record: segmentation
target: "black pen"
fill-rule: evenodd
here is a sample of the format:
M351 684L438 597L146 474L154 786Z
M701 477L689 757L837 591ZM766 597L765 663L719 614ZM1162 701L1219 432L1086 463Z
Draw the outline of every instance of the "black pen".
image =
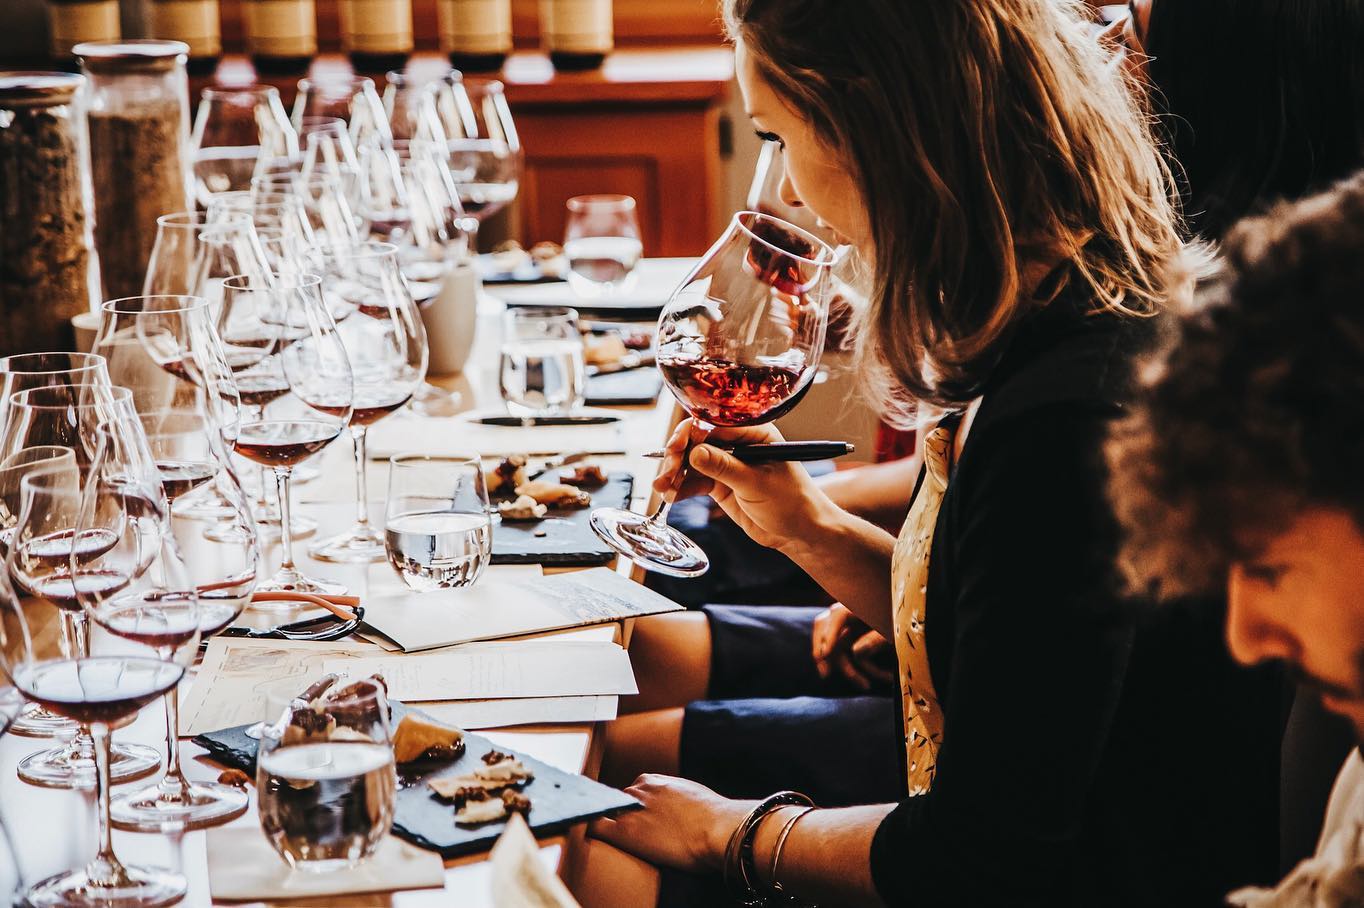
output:
M776 462L806 462L832 459L854 453L854 445L844 442L826 441L794 441L741 445L715 444L746 464L756 464ZM652 451L643 456L653 458L661 458L666 455L666 451Z

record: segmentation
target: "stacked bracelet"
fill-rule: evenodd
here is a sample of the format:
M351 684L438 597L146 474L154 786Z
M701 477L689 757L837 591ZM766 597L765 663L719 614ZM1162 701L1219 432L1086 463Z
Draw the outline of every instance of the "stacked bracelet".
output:
M787 839L797 823L807 814L816 809L813 805L800 807L785 823L779 833L774 846L768 879L773 892L779 894L785 894L778 875L781 856Z
M785 791L771 796L759 803L742 821L731 836L726 851L724 867L724 878L727 890L742 905L752 908L758 908L766 904L766 895L757 887L757 876L753 858L753 852L757 831L762 819L779 807L790 805L813 807L813 801L808 797L797 792Z

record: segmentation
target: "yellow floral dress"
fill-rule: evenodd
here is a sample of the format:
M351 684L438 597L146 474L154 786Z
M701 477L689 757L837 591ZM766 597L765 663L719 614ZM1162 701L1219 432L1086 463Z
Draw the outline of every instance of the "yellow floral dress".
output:
M948 483L955 432L946 420L924 435L924 474L894 549L892 567L893 631L901 684L909 796L925 794L932 788L938 751L942 740L944 720L930 672L925 636L927 622L926 601L929 561L938 514Z

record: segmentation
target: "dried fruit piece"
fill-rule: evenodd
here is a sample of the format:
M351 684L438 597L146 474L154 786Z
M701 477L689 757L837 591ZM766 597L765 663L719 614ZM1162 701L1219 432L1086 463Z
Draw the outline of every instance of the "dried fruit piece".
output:
M465 748L463 731L414 714L409 713L400 721L393 738L395 762L406 763L422 759L439 759L452 760L458 758Z

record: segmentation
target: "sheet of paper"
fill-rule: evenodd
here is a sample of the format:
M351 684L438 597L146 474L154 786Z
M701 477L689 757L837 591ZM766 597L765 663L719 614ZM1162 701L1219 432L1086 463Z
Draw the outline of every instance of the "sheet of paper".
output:
M278 684L297 683L299 692L327 671L323 665L329 661L383 653L373 645L341 642L324 643L217 637L211 639L189 692L183 696L180 708L180 735L187 737L218 729L253 723L266 719L269 691Z
M431 418L406 415L376 423L367 434L367 454L370 459L386 459L395 453L448 454L453 451L474 452L484 457L503 456L519 453L534 456L579 452L601 455L621 454L625 452L622 421L593 425L517 427L487 425L474 421L482 416L506 416L502 411L480 411L451 418Z
M497 639L545 631L593 625L683 609L680 605L605 567L524 579L489 575L473 587L422 594L380 595L366 600L366 623L410 653L468 642Z
M618 697L613 695L430 702L415 702L410 704L442 722L468 730L492 729L528 725L599 722L615 719L618 711Z
M391 696L402 701L451 700L636 694L637 690L627 651L611 642L544 642L490 643L458 647L430 654L344 656L323 662L323 671L361 677L376 673L383 674Z
M321 874L291 869L268 843L258 826L233 825L208 830L206 847L210 890L215 900L268 900L444 887L445 877L443 862L437 854L420 849L390 835L384 839L373 856L353 868Z
M565 885L546 864L545 858L524 819L514 814L491 851L491 874L492 902L495 908L580 908Z

